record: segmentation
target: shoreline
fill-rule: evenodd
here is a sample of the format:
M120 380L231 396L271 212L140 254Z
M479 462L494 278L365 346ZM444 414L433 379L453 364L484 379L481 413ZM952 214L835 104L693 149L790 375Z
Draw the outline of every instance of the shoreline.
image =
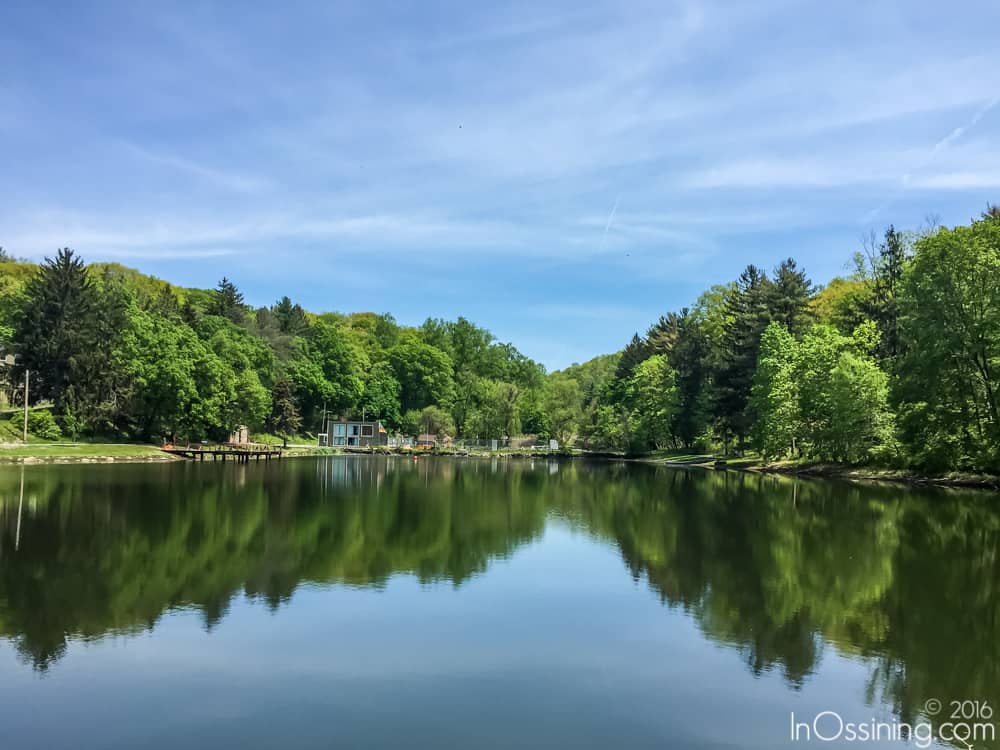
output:
M882 469L871 467L856 467L847 465L827 464L818 463L801 466L764 465L758 468L748 468L747 470L767 474L775 474L864 481L890 482L900 484L979 489L995 491L1000 490L1000 477L957 472L943 475L925 475L901 469Z
M910 470L860 466L819 462L802 464L777 462L765 463L758 460L735 459L730 461L712 458L704 461L673 461L668 458L637 458L633 461L676 468L696 468L704 470L725 470L759 474L845 480L857 482L872 482L902 484L913 486L924 486L960 488L1000 491L1000 476L956 472L942 475L925 475Z
M628 456L605 452L554 452L523 450L505 452L384 449L371 450L300 446L287 448L279 460L342 455L391 455L417 458L536 459L614 461L683 468L718 471L723 470L762 474L846 480L858 482L884 482L917 486L951 487L1000 491L1000 476L956 472L942 475L927 475L907 470L858 466L818 462L812 463L778 462L764 463L757 459L725 459L708 455L701 455L682 460L669 457L643 456ZM162 452L157 446L138 444L45 443L13 444L0 445L0 465L114 464L173 463L191 460ZM60 452L50 455L44 455L49 448Z
M32 443L26 444L0 444L0 466L33 465L171 463L193 461L163 452L158 446L139 444L115 443ZM336 450L317 446L284 449L282 459L336 455Z
M419 457L466 458L542 458L560 460L587 460L649 464L677 468L692 468L717 471L737 471L750 473L874 482L883 482L916 486L935 486L1000 491L1000 476L956 472L943 475L925 475L909 470L814 462L808 463L780 462L763 463L758 459L725 459L715 456L703 455L684 460L652 456L630 456L608 452L574 452L514 451L499 453L472 451L467 452L415 451L395 449L370 451L362 449L344 450L344 455L394 455Z

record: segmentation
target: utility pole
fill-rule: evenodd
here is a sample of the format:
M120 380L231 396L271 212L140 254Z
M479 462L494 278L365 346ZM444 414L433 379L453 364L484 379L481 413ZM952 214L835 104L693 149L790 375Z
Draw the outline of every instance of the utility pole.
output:
M30 370L26 369L25 373L24 394L24 410L23 433L23 441L27 444L28 428L28 412L29 408L28 406L29 388Z

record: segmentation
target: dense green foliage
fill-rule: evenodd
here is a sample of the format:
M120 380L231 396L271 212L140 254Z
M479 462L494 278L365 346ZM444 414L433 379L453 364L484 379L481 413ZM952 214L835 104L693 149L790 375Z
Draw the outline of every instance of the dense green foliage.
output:
M17 356L16 366L5 373L12 401L19 399L25 370L31 370L31 402L51 402L58 423L46 426L46 434L101 435L142 439L223 439L240 424L285 436L320 429L324 413L365 415L381 419L391 428L502 439L527 427L548 434L547 422L542 416L544 369L509 345L500 343L487 331L462 318L454 322L429 319L419 328L400 327L390 315L309 313L286 296L268 308L250 309L236 285L225 277L214 291L182 289L116 265L86 265L66 248L39 267L7 261L0 262L0 347Z
M285 296L269 308L249 309L236 285L224 278L213 291L181 289L114 264L85 265L67 249L39 268L0 259L0 344L20 357L7 382L14 400L25 367L33 372L32 400L50 400L63 434L110 434L142 439L223 437L239 424L287 435L318 430L324 413L375 415L393 429L485 440L523 434L634 454L657 449L738 452L751 448L769 459L789 457L829 461L907 465L929 470L1000 471L1000 212L992 208L971 225L916 234L889 229L855 256L855 273L818 289L792 258L769 273L750 264L733 283L711 287L689 308L663 315L643 335L635 334L622 351L546 375L542 367L468 320L427 319L420 327L399 326L389 314L311 314Z
M966 227L940 231L920 241L917 253L902 274L899 304L901 357L898 369L898 399L902 433L917 461L936 467L965 466L1000 468L1000 379L1000 217L993 216Z
M637 453L660 448L707 451L755 449L768 459L790 457L839 462L909 465L932 471L961 470L1000 472L1000 212L992 208L970 226L938 229L918 235L891 228L856 258L856 273L817 290L791 258L769 275L751 264L734 283L709 289L691 308L663 316L642 336L634 335L613 367L577 366L549 376L549 384L564 394L577 393L576 406L560 405L560 430L590 444Z
M878 339L873 322L862 324L851 337L844 336L828 325L817 325L797 341L781 323L773 322L766 328L761 341L761 352L755 374L751 403L756 419L754 441L766 458L784 455L790 447L808 455L817 455L844 462L858 462L893 448L892 418L888 404L888 377L878 366L870 354Z

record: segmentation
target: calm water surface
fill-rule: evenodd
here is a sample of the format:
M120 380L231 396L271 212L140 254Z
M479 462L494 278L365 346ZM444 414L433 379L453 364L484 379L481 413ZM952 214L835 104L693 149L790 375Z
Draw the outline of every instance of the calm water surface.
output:
M882 742L793 740L791 714L804 723L827 711L858 725L911 723L946 733L953 700L976 700L1000 711L1000 507L997 496L605 464L345 457L243 466L204 464L6 467L0 470L0 748L641 748L906 747L882 734ZM818 725L825 736L835 734L838 720L827 714ZM988 737L969 744L997 748Z

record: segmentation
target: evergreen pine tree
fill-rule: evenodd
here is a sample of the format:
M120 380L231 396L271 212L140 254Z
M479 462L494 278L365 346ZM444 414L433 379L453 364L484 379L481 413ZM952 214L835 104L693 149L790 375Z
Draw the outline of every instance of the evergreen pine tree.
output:
M235 285L224 276L215 291L214 297L209 308L210 314L228 318L236 323L242 323L245 317L244 301L243 296Z
M268 424L269 428L276 434L282 436L285 448L287 447L288 436L295 433L300 429L302 422L295 398L295 389L293 383L286 378L279 378L275 383L272 389L272 409Z
M813 291L813 287L804 270L799 270L794 259L788 258L775 269L773 278L769 291L769 306L772 319L782 324L793 334L802 333L807 326L810 295Z
M900 353L899 316L897 297L907 256L907 246L904 236L890 225L885 234L877 254L872 260L874 275L872 294L869 306L869 315L877 324L881 336L877 354L883 362L891 366Z
M630 378L636 366L649 357L648 345L636 332L624 349L618 363L615 374L615 379L619 381L624 381Z
M678 317L677 335L668 355L668 361L676 373L678 401L675 423L675 434L685 448L691 448L707 428L708 402L707 379L708 375L707 358L707 343L697 321L688 310L684 308Z
M762 335L770 321L769 303L771 294L771 284L765 273L752 264L744 270L727 302L727 322L723 349L714 379L715 391L714 413L726 444L729 437L735 437L741 450L754 418L748 404Z
M673 349L678 337L681 324L681 316L671 311L666 316L661 316L657 322L649 328L646 335L647 349L650 356L658 354L668 354Z
M301 335L308 326L304 309L299 304L294 304L288 296L284 296L281 300L272 307L271 312L281 333L292 335Z
M199 317L199 311L192 305L190 301L185 301L180 310L180 316L184 323L193 328L197 325Z
M19 354L17 379L23 376L24 368L31 369L32 386L30 392L34 399L52 399L59 414L63 410L68 389L73 383L88 384L89 369L95 365L94 349L97 343L98 319L98 295L87 273L83 261L68 248L59 249L55 259L46 258L38 273L27 283L24 296L27 301L18 319L13 339L14 348Z

